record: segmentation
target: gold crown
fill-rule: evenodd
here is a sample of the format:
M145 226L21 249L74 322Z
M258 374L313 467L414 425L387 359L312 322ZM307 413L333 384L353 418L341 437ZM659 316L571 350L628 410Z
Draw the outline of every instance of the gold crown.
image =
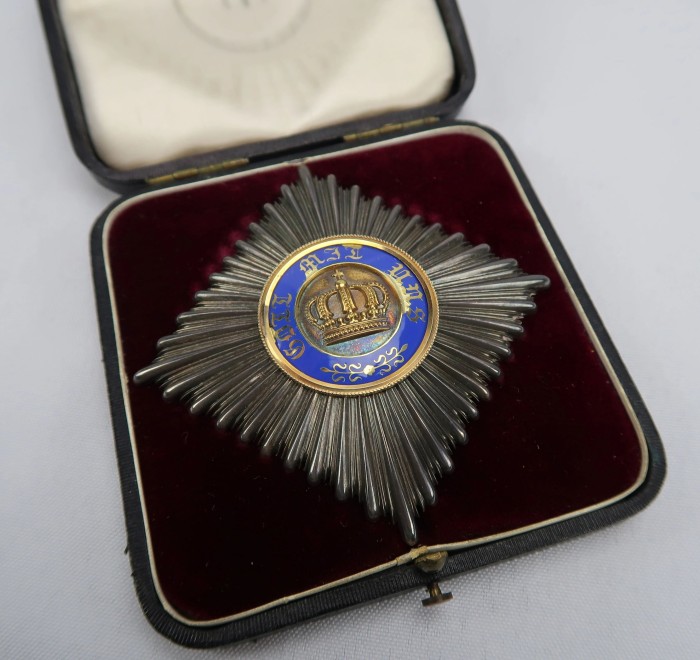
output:
M352 284L347 282L342 271L338 269L332 274L336 281L335 287L314 298L309 302L305 311L308 319L322 331L323 341L327 346L384 331L390 327L387 315L388 292L384 285L376 281L359 284ZM361 300L357 301L353 291L360 295ZM358 308L358 301L364 306Z

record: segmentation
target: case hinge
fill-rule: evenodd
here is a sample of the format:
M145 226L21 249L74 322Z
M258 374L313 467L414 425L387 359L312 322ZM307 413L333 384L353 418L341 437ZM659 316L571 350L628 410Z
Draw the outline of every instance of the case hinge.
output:
M166 183L217 173L226 170L234 169L245 165L249 163L249 159L245 158L240 158L210 165L180 170L172 173L153 177L146 179L146 184L155 186Z
M349 142L376 137L391 133L397 132L437 123L440 118L433 116L425 118L399 123L386 124L378 128L356 133L347 134L343 136L344 141Z

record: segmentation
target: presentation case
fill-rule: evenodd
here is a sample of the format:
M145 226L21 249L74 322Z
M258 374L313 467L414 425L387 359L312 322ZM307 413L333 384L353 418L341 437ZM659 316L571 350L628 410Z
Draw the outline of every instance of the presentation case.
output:
M663 450L651 418L524 173L506 142L490 128L451 119L473 88L475 73L467 38L455 2L437 0L454 60L454 82L446 98L429 106L390 112L265 142L238 146L127 171L113 169L100 160L92 144L66 37L55 0L39 0L60 93L75 151L91 172L108 187L125 193L96 221L91 242L95 287L134 581L145 615L157 630L180 644L202 647L230 643L411 588L421 589L425 605L443 601L442 582L451 576L611 524L641 510L659 492L665 471ZM287 472L275 457L266 458L232 433L218 432L212 419L192 416L182 405L164 402L157 388L133 386L132 375L154 359L157 339L173 331L177 314L191 307L193 297L262 213L263 204L277 200L281 186L296 181L301 163L319 177L335 174L341 186L359 185L364 195L376 195L452 232L461 231L471 243L488 243L496 255L515 258L526 272L548 275L552 286L537 297L538 312L527 320L525 337L518 339L488 402L480 406L480 419L468 425L470 443L454 451L455 470L437 484L437 502L418 519L419 544L409 548L389 520L370 521L356 501L338 502L327 484L309 485L303 471Z

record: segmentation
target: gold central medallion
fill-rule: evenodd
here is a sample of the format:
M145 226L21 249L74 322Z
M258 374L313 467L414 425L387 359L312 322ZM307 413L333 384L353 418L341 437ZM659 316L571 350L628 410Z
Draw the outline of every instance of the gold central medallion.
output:
M434 289L423 269L409 255L392 245L378 239L358 236L335 236L311 243L290 254L272 274L264 288L259 311L260 330L269 353L283 371L305 385L329 393L355 395L379 391L403 379L417 367L430 349L437 330L438 306Z

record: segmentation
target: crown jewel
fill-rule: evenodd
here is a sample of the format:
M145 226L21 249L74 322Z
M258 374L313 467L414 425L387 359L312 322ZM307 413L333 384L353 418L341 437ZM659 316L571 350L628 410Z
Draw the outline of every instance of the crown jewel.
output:
M385 286L377 281L355 284L346 281L342 270L336 269L333 275L335 279L335 288L326 291L309 302L305 311L310 321L322 331L323 341L327 346L377 333L389 329L390 325L387 313L388 292Z

